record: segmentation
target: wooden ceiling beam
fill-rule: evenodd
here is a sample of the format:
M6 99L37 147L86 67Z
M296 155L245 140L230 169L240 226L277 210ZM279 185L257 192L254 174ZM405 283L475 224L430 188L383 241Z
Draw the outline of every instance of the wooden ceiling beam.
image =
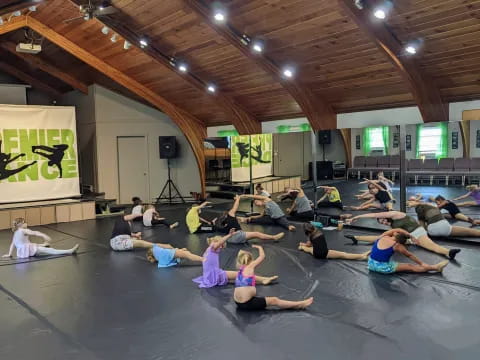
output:
M231 122L240 134L256 134L261 133L261 123L248 111L233 98L220 89L214 94L209 94L217 104L229 117ZM140 35L131 30L126 24L134 22L131 18L120 10L122 9L117 9L116 15L103 16L97 20L128 41L134 46L139 47ZM200 91L205 92L207 85L200 79L190 72L180 73L170 62L170 58L162 53L154 44L150 43L149 46L140 50L148 55L158 63L177 74L181 78ZM81 1L69 0L73 3L78 6Z
M312 91L308 86L292 79L285 79L282 74L282 70L274 61L264 54L254 54L249 47L243 44L240 40L238 36L228 24L217 24L212 19L212 13L210 7L201 0L182 0L197 14L216 32L239 50L245 56L253 61L266 72L272 75L274 79L282 85L296 101L309 121L311 126L315 130L335 129L337 125L335 112L330 104Z
M32 6L36 5L35 6L39 5L39 1L22 0L19 0L12 2L0 7L0 15L9 14L19 10L22 10L26 8Z
M22 71L16 67L4 61L0 61L0 70L1 70L28 84L53 96L56 98L60 97L62 94L57 90L41 81Z
M403 44L397 39L384 22L378 21L372 21L370 8L366 7L362 10L358 9L352 0L339 0L340 4L350 17L357 25L361 31L365 33L388 58L397 69L407 85L408 85L423 118L424 122L433 122L448 121L449 117L448 106L443 100L439 89L431 78L422 71L414 56L408 56L405 52Z
M146 100L169 116L176 125L181 129L191 146L199 169L202 192L205 195L205 162L203 142L207 135L205 124L184 110L169 102L165 99L149 88L110 65L49 27L40 22L34 18L27 17L27 26L61 48L85 63L89 65L129 90Z
M61 70L57 67L44 60L37 55L33 55L22 53L18 53L16 50L16 45L12 42L8 41L0 43L0 47L13 54L18 57L32 66L41 70L56 78L85 94L88 94L88 85L79 80L75 78L69 74Z
M2 35L20 29L25 26L26 26L26 17L22 15L22 16L13 18L9 21L0 26L0 35Z

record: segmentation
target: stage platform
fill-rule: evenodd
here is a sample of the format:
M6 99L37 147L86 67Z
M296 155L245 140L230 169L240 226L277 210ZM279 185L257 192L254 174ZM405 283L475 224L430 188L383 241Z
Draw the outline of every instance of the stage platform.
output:
M287 187L299 188L301 185L301 176L279 177L270 176L251 180L254 185L261 183L265 190L271 193L275 193L282 192L286 186ZM208 193L212 194L212 198L220 192L238 193L241 194L249 193L250 187L250 182L207 182L206 184Z

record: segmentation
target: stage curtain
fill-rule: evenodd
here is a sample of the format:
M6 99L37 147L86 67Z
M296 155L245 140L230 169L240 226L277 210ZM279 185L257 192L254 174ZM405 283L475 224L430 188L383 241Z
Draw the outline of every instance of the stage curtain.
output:
M387 126L383 126L382 128L382 132L384 147L384 154L387 155L388 155L389 149L389 127Z
M364 128L363 131L363 148L364 154L365 156L369 156L371 151L371 138L370 136L371 128Z
M423 127L423 125L419 124L417 124L416 129L416 140L415 138L416 146L416 154L415 158L418 159L420 158L420 155L421 131Z
M445 158L448 156L448 123L446 122L442 122L438 124L438 125L441 130L440 141L439 148L436 154L436 159Z

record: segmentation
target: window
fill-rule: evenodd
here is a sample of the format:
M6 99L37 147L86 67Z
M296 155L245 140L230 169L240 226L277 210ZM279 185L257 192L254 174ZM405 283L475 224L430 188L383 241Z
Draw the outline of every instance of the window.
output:
M443 123L433 126L417 125L417 158L439 158L446 157L448 151L447 147L448 143L447 132L447 123Z
M382 127L373 127L364 129L364 153L367 157L373 153L387 154L388 150L389 138L389 129L386 125Z

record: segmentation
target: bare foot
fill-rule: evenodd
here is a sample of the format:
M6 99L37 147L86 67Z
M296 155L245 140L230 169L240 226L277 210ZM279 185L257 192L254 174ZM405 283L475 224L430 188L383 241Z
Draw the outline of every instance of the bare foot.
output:
M270 276L272 277L268 277L263 280L262 281L262 285L268 285L274 281L278 279L278 276Z
M78 247L79 249L79 244L77 244L72 248L71 253L72 255L77 253Z
M276 242L277 242L282 238L283 238L285 234L286 233L283 232L279 233L275 235L274 234L274 239L272 239Z
M314 298L312 297L309 298L299 302L297 306L294 308L300 309L304 309L311 305L313 302Z
M442 272L444 268L449 262L450 261L447 260L443 261L433 266L435 266L435 267L438 272Z
M174 228L178 227L179 223L177 222L174 223L170 225L170 229L174 229Z
M289 225L288 228L289 231L295 231L296 230L295 226L291 225Z

